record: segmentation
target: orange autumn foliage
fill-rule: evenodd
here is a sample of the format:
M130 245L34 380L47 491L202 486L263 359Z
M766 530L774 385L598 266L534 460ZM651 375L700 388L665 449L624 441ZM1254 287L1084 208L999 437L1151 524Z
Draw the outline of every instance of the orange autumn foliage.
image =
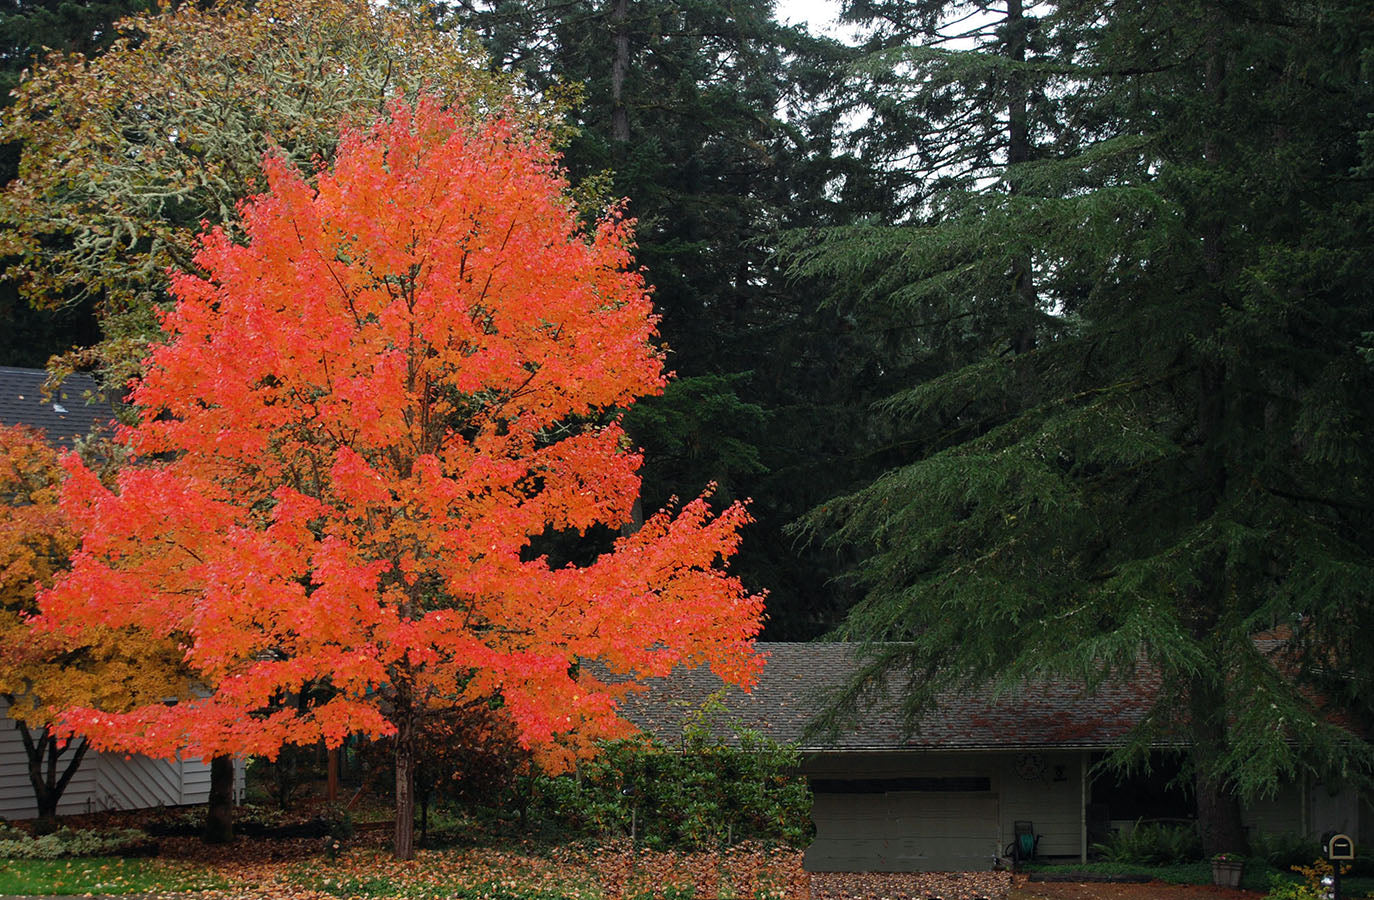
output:
M52 727L63 708L74 705L120 711L137 704L157 702L186 693L188 687L174 646L141 633L110 627L85 628L77 635L57 634L34 628L30 618L37 612L37 594L63 570L79 539L58 504L63 474L57 453L39 431L21 426L0 427L0 697L17 725L28 759L28 772L40 818L53 816L64 790L81 764L86 748L65 746Z
M30 618L37 612L37 594L61 573L79 538L58 505L63 474L57 451L48 445L39 431L21 426L0 427L0 694L10 699L9 715L37 729L50 725L62 707L80 705L104 709L122 709L134 702L155 702L187 691L173 646L117 628L83 628L78 639L33 628Z
M625 733L616 709L627 679L666 674L675 664L708 665L728 681L748 685L759 664L752 646L763 603L723 569L749 516L738 503L714 514L704 497L658 514L589 565L556 567L530 549L549 530L580 531L627 522L639 488L638 465L615 413L665 384L649 296L631 264L631 225L613 213L589 230L580 225L554 154L543 139L499 118L473 122L424 100L414 109L399 103L371 130L344 136L333 167L312 186L277 155L264 161L269 190L243 207L244 244L210 231L195 258L206 277L175 276L176 308L163 318L169 342L154 353L131 396L142 417L120 437L141 464L125 468L112 490L72 457L63 506L84 536L71 570L42 600L46 625L60 633L130 627L179 640L189 665L214 692L201 699L113 714L73 707L65 722L97 744L153 754L277 753L283 743L338 742L352 732L407 735L424 708L498 696L525 746L553 748L572 734L585 738Z

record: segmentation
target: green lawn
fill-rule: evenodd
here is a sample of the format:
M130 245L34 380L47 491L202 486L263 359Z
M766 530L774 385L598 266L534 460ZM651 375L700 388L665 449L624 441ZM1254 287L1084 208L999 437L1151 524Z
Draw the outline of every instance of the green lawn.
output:
M124 859L108 857L53 860L0 859L0 895L86 894L118 894L148 892L200 890L227 887L227 882L205 869L147 859Z

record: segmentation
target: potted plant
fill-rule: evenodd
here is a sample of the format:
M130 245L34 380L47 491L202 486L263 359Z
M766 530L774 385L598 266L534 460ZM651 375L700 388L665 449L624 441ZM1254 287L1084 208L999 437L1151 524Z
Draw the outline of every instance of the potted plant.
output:
M1214 885L1238 889L1244 868L1244 857L1238 853L1228 852L1215 854L1211 859L1212 872Z

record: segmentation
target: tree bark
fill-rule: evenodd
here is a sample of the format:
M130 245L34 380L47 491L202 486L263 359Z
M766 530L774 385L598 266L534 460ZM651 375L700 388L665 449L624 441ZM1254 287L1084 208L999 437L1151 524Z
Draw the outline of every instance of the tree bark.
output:
M614 0L610 17L614 39L614 52L611 71L612 133L613 141L623 144L628 142L630 136L627 110L624 98L624 83L628 73L629 61L628 12L628 0Z
M1200 676L1193 680L1190 701L1194 786L1197 805L1199 830L1205 855L1209 857L1221 852L1246 853L1247 843L1239 801L1216 763L1227 743L1227 709L1224 686L1214 679Z
M620 534L624 537L630 537L639 531L643 526L645 520L643 510L642 497L636 497L633 503L629 520L620 526Z
M337 803L338 798L340 775L340 747L329 747L326 751L326 767L327 771L326 794L326 801L331 805Z
M395 742L396 763L395 802L396 811L393 854L397 860L408 860L414 858L415 778L416 732L415 712L408 697L398 696L394 721L397 727Z
M212 758L210 766L210 788L204 829L202 837L206 843L223 844L233 841L233 810L234 758L229 755L222 755Z
M25 749L31 786L34 792L38 818L37 829L42 832L51 831L56 825L57 809L62 795L86 755L88 744L83 740L73 740L60 747L58 740L46 726L39 729L36 736L23 721L15 719ZM74 747L72 754L59 774L60 760L66 750Z
M1022 0L1008 0L1006 24L1006 54L1012 65L1009 81L1008 114L1008 175L1008 191L1011 196L1018 195L1018 176L1013 168L1032 159L1032 148L1029 123L1029 84L1022 67L1026 59L1027 43L1027 27ZM1016 328L1012 343L1016 353L1022 354L1033 350L1036 342L1035 319L1039 309L1038 297L1034 281L1033 263L1030 252L1015 256L1011 268L1012 286L1019 301L1021 321Z
M1217 629L1222 628L1232 586L1224 550L1216 547L1201 561L1195 588L1190 593L1189 622L1194 640L1211 651L1217 670L1194 677L1190 692L1190 726L1198 822L1205 854L1247 851L1247 842L1238 799L1219 762L1229 745L1230 712L1227 700L1225 654ZM1197 357L1196 400L1196 449L1194 475L1198 499L1195 516L1197 523L1207 522L1217 513L1230 488L1228 457L1222 438L1228 416L1235 414L1229 401L1227 364L1215 350L1201 349ZM1206 210L1200 222L1205 282L1201 287L1200 301L1205 307L1199 337L1208 343L1220 332L1225 301L1225 228L1218 210ZM1220 116L1225 96L1227 61L1216 37L1226 28L1217 12L1205 65L1205 86L1213 113ZM1216 138L1223 125L1219 122L1209 124L1202 148L1203 163L1213 167L1221 165L1221 151Z

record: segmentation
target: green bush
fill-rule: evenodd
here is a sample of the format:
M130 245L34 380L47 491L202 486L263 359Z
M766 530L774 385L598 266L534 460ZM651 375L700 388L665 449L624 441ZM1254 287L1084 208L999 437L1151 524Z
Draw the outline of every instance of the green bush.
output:
M46 860L75 857L108 856L130 857L152 855L157 848L144 832L136 829L120 829L101 831L60 828L53 832L36 838L25 835L0 841L0 858Z
M1332 863L1318 857L1316 860L1292 866L1292 870L1304 879L1301 883L1282 876L1274 876L1270 882L1270 889L1266 896L1266 900L1325 900L1329 895L1329 888L1324 882L1333 872ZM1344 896L1355 896L1355 891L1350 891Z
M1106 842L1093 845L1093 849L1107 862L1149 865L1163 865L1200 860L1203 855L1201 839L1195 826L1183 824L1139 823L1129 832L1113 832Z
M1325 900L1325 894L1314 891L1310 885L1293 881L1280 875L1273 875L1270 881L1270 887L1265 896L1265 900Z
M1268 834L1260 832L1252 836L1249 842L1252 856L1263 860L1271 866L1281 871L1288 871L1298 866L1305 865L1323 855L1318 840L1293 833Z
M590 837L632 834L650 848L709 848L747 839L776 841L801 847L810 838L810 790L798 770L798 754L745 729L726 736L707 719L715 709L709 706L686 727L682 749L668 749L641 739L608 743L597 757L583 764L576 775L542 776L536 782L537 814L563 831Z

